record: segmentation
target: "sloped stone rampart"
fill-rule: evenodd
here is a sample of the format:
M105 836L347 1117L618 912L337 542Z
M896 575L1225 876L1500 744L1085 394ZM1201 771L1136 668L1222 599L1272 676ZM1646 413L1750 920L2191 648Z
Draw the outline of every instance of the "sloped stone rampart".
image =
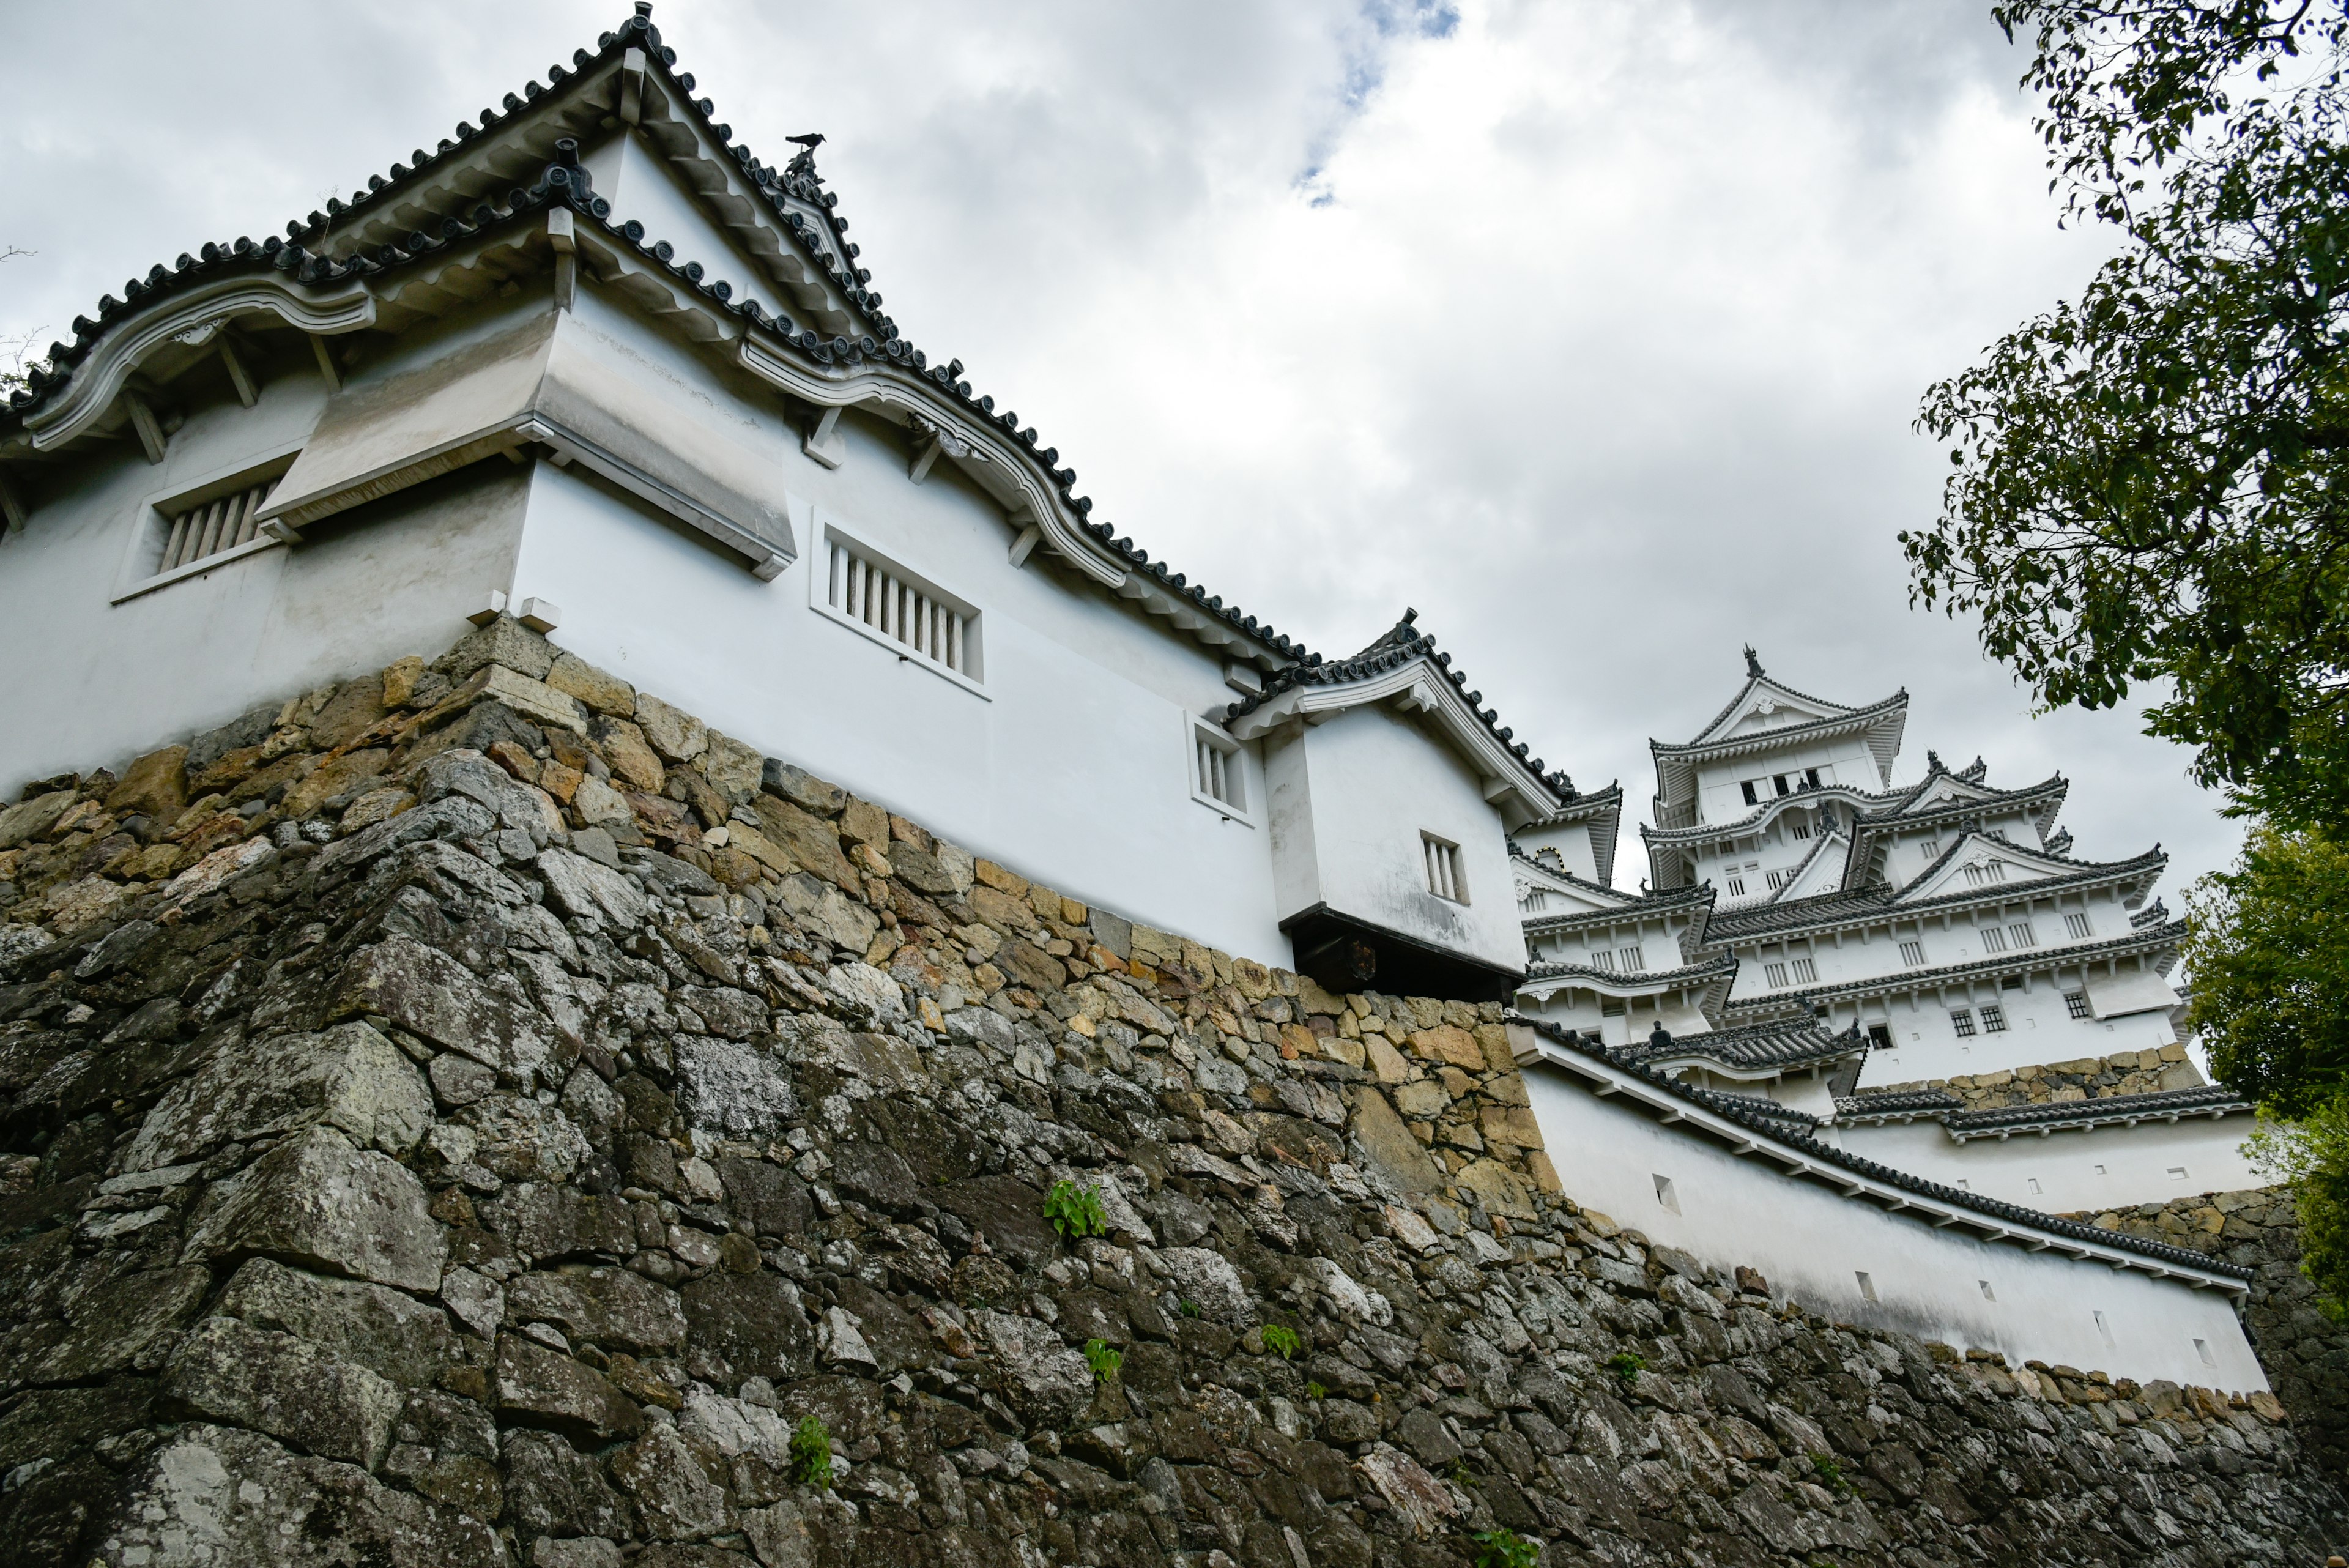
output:
M2316 1288L2301 1273L2300 1229L2292 1189L2281 1187L2191 1195L2167 1202L2071 1217L2103 1228L2202 1252L2255 1272L2242 1316L2279 1401L2292 1416L2301 1441L2336 1484L2349 1485L2349 1326L2328 1317L2319 1306Z
M1495 1010L1370 994L1346 996L1085 907L734 741L500 621L431 664L416 659L102 774L43 781L0 820L0 1540L25 1564L535 1564L544 1568L1182 1563L1186 1568L1423 1568L1475 1562L1480 1532L1541 1541L1549 1564L2319 1562L2342 1511L2273 1402L1994 1364L1822 1320L1572 1203L1572 1151L1544 1151ZM1104 1231L1071 1239L1047 1222L1046 1196L1062 1179L1092 1193ZM791 1438L812 1416L833 1445L829 1490L793 1479ZM501 701L522 680L579 704L580 727Z

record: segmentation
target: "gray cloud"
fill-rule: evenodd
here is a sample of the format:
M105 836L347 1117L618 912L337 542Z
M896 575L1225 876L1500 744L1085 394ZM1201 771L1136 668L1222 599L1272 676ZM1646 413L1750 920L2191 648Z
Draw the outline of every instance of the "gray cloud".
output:
M1412 603L1523 737L1587 785L1619 776L1638 805L1650 792L1646 737L1685 738L1727 697L1747 640L1793 685L1854 702L1905 684L1913 695L1909 778L1930 745L2011 783L2065 770L2082 853L2116 857L2164 839L2189 876L2222 861L2236 836L2129 713L2041 717L1960 626L1909 609L1895 533L1937 511L1940 461L1909 427L1919 392L2023 315L2078 286L2104 240L2057 230L2012 50L1978 1L1763 0L1289 4L783 6L663 0L656 20L740 137L772 159L788 133L825 130L823 161L896 317L1057 443L1106 516L1217 591L1333 654L1360 646ZM0 329L61 328L121 279L207 240L267 233L437 138L620 19L626 8L529 0L498 7L88 5L24 9L0 76L12 111L1 131L0 240L38 251L0 271Z

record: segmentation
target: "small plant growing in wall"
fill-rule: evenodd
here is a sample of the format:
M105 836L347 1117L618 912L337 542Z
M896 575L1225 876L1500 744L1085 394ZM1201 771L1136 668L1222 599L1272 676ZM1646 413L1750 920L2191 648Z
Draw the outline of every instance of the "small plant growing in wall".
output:
M1634 1352L1621 1352L1609 1358L1604 1366L1628 1386L1636 1383L1639 1375L1647 1366L1643 1356Z
M1820 1484L1835 1493L1851 1490L1851 1484L1845 1477L1839 1461L1831 1456L1824 1453L1813 1453L1808 1456Z
M1177 1314L1186 1318L1197 1318L1201 1316L1201 1310L1196 1303L1188 1300L1178 1300Z
M1540 1543L1521 1536L1512 1530L1504 1527L1478 1532L1472 1538L1479 1549L1475 1568L1534 1568L1539 1558Z
M1275 1324L1265 1326L1262 1332L1263 1343L1267 1350L1278 1355L1285 1361L1289 1360L1303 1347L1301 1338L1295 1331L1286 1326Z
M828 1490L832 1484L833 1469L832 1444L828 1430L821 1419L812 1414L802 1417L790 1440L788 1453L788 1473L792 1481Z
M1305 1391L1309 1399L1319 1401L1326 1398L1329 1393L1328 1387L1317 1381L1309 1380L1305 1386Z
M1083 1349L1084 1355L1097 1381L1106 1384L1118 1376L1122 1365L1122 1354L1099 1337L1087 1342Z
M1045 1199L1044 1216L1065 1240L1077 1240L1107 1234L1109 1228L1095 1189L1090 1187L1081 1188L1069 1179L1057 1180Z

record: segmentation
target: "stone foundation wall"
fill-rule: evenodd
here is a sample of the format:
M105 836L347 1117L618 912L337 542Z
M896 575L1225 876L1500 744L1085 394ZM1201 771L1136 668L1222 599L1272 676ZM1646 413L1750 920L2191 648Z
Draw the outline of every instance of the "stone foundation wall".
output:
M2243 1316L2277 1396L2295 1424L2302 1441L2337 1483L2349 1484L2349 1325L2328 1318L2318 1306L2315 1288L2300 1272L2299 1223L2289 1188L2199 1194L2168 1202L2073 1218L2101 1227L2201 1251L2257 1272Z
M1860 1096L1942 1090L1960 1099L1962 1110L1983 1110L2033 1104L2060 1103L2200 1086L2206 1081L2189 1058L2184 1045L2174 1044L2161 1048L1980 1074L1869 1086Z
M2273 1403L1995 1363L1827 1322L1571 1202L1572 1151L1543 1151L1494 1010L1349 995L1091 910L726 737L499 622L429 667L413 660L103 774L48 781L0 819L0 1537L25 1564L519 1564L574 1568L1022 1563L1343 1568L1473 1563L1478 1533L1516 1531L1561 1563L2318 1561L2345 1521ZM836 1457L828 1488L796 1478L791 1438L812 1416ZM1099 1205L1098 1234L1059 1234L1046 1198L1064 1179Z

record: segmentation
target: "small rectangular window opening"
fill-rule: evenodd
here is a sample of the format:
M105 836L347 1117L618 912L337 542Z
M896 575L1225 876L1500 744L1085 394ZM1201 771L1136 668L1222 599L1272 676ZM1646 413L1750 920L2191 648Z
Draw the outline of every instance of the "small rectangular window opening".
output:
M2007 945L2004 934L1996 927L1985 927L1980 932L1984 952L1989 953L1997 953L2005 951Z
M972 680L978 678L970 633L976 612L941 598L892 566L837 536L829 541L827 601L830 609L900 645L909 654Z
M1626 1002L1620 999L1602 999L1600 1005L1602 1018L1623 1017L1626 1012Z
M1951 1010L1950 1016L1954 1032L1961 1038L1973 1037L1977 1032L1972 1012L1969 1009L1961 1008Z
M1867 1035L1872 1048L1878 1050L1890 1050L1894 1048L1892 1035L1888 1024L1879 1023L1868 1025Z
M2035 935L2032 924L2026 921L2011 924L2007 929L2013 946L2019 949L2026 949L2035 946Z
M2095 1164L2093 1168L2095 1174L2099 1176L2105 1176L2108 1174L2107 1167L2103 1164Z
M1680 1214L1681 1209L1673 1181L1669 1178L1657 1173L1652 1178L1659 1205L1673 1213Z
M1978 1285L1983 1299L1993 1303L1997 1300L1991 1282L1987 1279L1978 1281Z
M1726 877L1726 888L1729 894L1733 897L1743 897L1746 890L1742 876L1733 873Z
M1776 795L1785 796L1792 793L1792 790L1787 776L1783 774L1772 775L1772 782Z
M1815 766L1804 769L1804 780L1810 788L1816 789L1821 786L1820 770Z
M1422 836L1423 858L1428 890L1436 897L1466 906L1469 900L1462 868L1459 846L1423 832Z
M2043 1193L2042 1184L2037 1178L2027 1179L2028 1189L2033 1195L2039 1195Z
M1637 972L1645 968L1641 946L1634 945L1621 950L1618 954L1622 971L1628 972Z
M1910 968L1922 967L1926 961L1924 951L1920 941L1906 940L1899 943L1899 953L1903 964Z
M1879 1300L1870 1273L1863 1271L1856 1271L1856 1278L1859 1293L1864 1300L1873 1303Z
M165 573L253 542L258 535L257 515L283 475L268 478L233 494L219 497L182 509L171 515L157 573Z
M1992 1033L2005 1032L2008 1027L2001 1003L1987 1003L1979 1008L1983 1032Z
M1615 967L1615 955L1611 950L1598 950L1589 954L1592 967L1606 971L1612 972Z
M1769 962L1764 964L1765 981L1771 988L1783 988L1788 983L1787 966L1782 962Z
M1807 958L1798 958L1792 961L1791 968L1794 980L1799 983L1815 982L1817 977L1814 960Z
M2091 1016L2088 1001L2084 992L2073 992L2063 994L2068 1016L2073 1019L2085 1019Z
M2083 912L2064 916L2067 934L2075 940L2083 940L2089 938L2093 933L2089 917Z
M2177 1181L2182 1181L2188 1179L2188 1169L2183 1167L2169 1167L2167 1172L2168 1179Z
M1741 781L1741 789L1744 805L1760 805L1754 781Z
M1799 840L1808 840L1812 836L1812 828L1806 821L1795 820L1790 824L1793 837Z
M1202 723L1194 722L1193 729L1193 787L1195 794L1206 802L1225 808L1230 813L1245 815L1248 808L1244 754L1237 742ZM1530 908L1539 908L1542 895L1537 890L1529 901Z
M2216 1359L2208 1341L2198 1336L2193 1342L2198 1356L2205 1366L2216 1368L2217 1364Z
M1928 840L1920 846L1921 858L1929 863L1939 858L1940 851L1940 846L1935 841Z
M2108 1349L2116 1348L2116 1342L2106 1314L2101 1311L2094 1311L2093 1315L2095 1326L2105 1345Z

